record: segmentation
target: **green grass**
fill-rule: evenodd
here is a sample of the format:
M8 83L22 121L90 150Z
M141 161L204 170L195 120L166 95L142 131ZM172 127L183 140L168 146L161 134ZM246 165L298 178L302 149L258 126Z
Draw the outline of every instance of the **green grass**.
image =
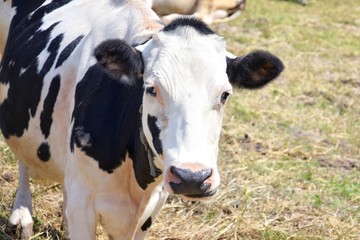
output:
M197 202L185 202L171 196L157 218L147 239L194 239L270 239L316 240L329 239L350 240L360 239L360 41L360 0L309 0L309 5L303 7L292 1L270 0L247 0L246 11L234 21L212 26L215 30L227 39L229 51L241 55L255 49L267 49L280 57L287 67L281 77L265 88L255 91L235 90L228 103L220 145L219 164L222 180L221 188L213 200L205 203ZM56 187L50 189L33 184L34 198L34 215L38 218L35 225L36 239L56 239L61 231L60 207L61 191ZM12 239L6 230L6 220L9 216L16 187L16 164L5 144L0 144L0 239Z

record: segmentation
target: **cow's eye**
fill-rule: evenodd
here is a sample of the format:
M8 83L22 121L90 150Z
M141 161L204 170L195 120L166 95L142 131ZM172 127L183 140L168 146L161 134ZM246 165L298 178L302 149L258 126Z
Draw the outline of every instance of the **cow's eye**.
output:
M227 99L230 94L229 92L223 92L221 96L221 99L220 100L222 104L225 104Z
M147 86L149 87L146 87L146 93L154 97L156 97L157 93L156 92L155 87L151 86Z

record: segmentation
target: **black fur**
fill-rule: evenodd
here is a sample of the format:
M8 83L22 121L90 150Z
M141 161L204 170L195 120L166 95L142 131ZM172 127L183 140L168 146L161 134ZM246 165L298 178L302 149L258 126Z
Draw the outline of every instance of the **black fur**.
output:
M45 142L41 144L38 149L37 154L37 155L41 161L46 162L50 159L51 154L50 153L50 145L49 147L48 143Z
M83 39L84 35L81 35L75 39L65 47L62 51L59 56L56 64L55 67L56 68L60 67L63 63L65 61L66 61L73 51L78 45L81 41Z
M193 28L200 33L204 35L215 34L215 32L210 29L204 22L196 18L192 17L179 17L173 21L168 25L164 27L163 31L173 31L177 29L179 27L188 26Z
M49 137L52 120L52 116L54 108L55 103L60 89L61 79L60 80L60 75L56 75L53 79L50 85L48 93L44 101L43 111L41 112L40 119L40 127L45 138Z
M94 158L98 162L101 169L110 173L124 161L128 142L134 139L134 133L126 130L133 129L139 124L133 119L137 117L141 104L142 86L130 88L127 84L122 84L117 80L108 75L100 66L95 65L89 69L84 77L76 87L75 106L73 115L74 121L73 140L79 148L86 152L86 154Z
M152 141L155 149L158 154L162 154L163 153L162 144L160 138L160 130L156 124L157 118L153 116L149 115L147 120L148 126L152 136Z
M41 21L25 30L21 35L12 42L6 46L5 52L2 61L2 68L0 72L0 82L7 84L11 80L8 96L0 106L0 126L4 136L8 138L12 135L20 137L27 128L30 117L34 117L36 112L37 107L40 101L41 92L43 85L43 80L44 76L49 70L54 62L62 36L60 35L53 39L48 48L50 52L49 58L45 63L39 74L37 70L38 65L36 57L43 51L49 41L50 35L57 23L54 24L44 31L35 31L40 27ZM24 44L23 39L27 39L27 44ZM25 70L21 75L21 72L24 68ZM17 59L15 63L13 59Z
M48 48L47 49L50 54L46 59L45 63L44 63L43 67L40 72L40 76L44 76L49 72L55 61L61 43L63 39L63 34L60 34L52 40Z
M150 183L154 182L154 179L161 175L163 172L154 165L154 158L155 156L147 142L142 136L143 134L141 129L134 132L135 136L134 143L128 150L129 152L129 156L133 161L133 167L137 181L140 187L145 190Z
M47 5L41 6L45 1L41 0L26 1L22 0L14 0L11 5L17 9L16 14L12 20L8 38L1 64L2 66L0 73L0 82L7 84L11 80L8 96L0 106L0 126L4 136L8 138L12 135L20 137L27 128L30 118L34 117L39 104L44 77L54 65L64 34L60 34L52 39L47 49L49 55L39 73L37 72L38 66L37 57L45 48L48 44L53 30L59 22L53 24L47 29L43 30L39 30L43 23L42 19L45 15L58 8L70 2L70 0L63 0L53 1ZM47 107L42 117L42 130L44 135L48 137L48 133L51 123L51 116L45 116L50 109L49 100L46 103Z
M141 227L141 230L144 231L145 231L151 227L152 223L152 219L150 216Z
M46 0L12 0L12 7L16 7L16 14L12 19L11 24L12 28L16 26L18 24L25 18L26 18L28 14L32 12L42 5L45 1Z
M17 36L23 32L26 29L32 25L32 24L37 23L46 15L55 10L71 2L71 0L59 0L53 1L46 5L41 6L46 0L12 0L12 6L16 8L16 15L12 19L10 26L11 31L8 37L12 37L12 35ZM28 14L33 13L30 15Z
M284 70L284 66L280 59L274 55L268 52L258 50L251 53L243 57L237 57L234 59L227 58L227 74L231 83L237 87L250 89L254 89L259 88L265 85L277 77Z

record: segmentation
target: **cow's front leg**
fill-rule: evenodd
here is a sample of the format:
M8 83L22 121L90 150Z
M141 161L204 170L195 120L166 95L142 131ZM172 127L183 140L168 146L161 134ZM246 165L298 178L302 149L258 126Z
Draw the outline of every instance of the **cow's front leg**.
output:
M69 236L68 228L68 224L66 216L66 209L67 195L64 185L63 188L63 207L62 211L63 215L63 220L62 218L63 224L64 234L63 239L66 240L70 239Z
M23 162L19 160L18 162L19 174L19 186L16 195L16 197L12 212L9 221L10 225L20 225L22 229L21 232L21 239L28 239L32 236L33 232L33 220L31 215L32 213L32 200L29 181L29 176L28 169Z
M65 213L65 221L67 226L68 232L68 237L72 240L84 240L82 239L90 240L95 239L97 219L94 207L94 203L87 189L84 185L78 183L76 179L70 179L65 176L65 182L64 186L66 194L65 205L66 206Z

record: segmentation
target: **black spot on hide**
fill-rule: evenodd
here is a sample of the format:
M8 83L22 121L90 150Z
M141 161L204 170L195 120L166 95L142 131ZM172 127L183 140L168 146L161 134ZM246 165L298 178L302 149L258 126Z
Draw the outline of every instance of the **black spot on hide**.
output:
M60 0L52 1L48 4L42 5L46 0L12 0L12 6L16 8L16 14L13 18L11 22L10 29L10 33L13 32L18 35L27 28L33 24L41 22L42 18L46 15L59 8L67 4L73 0ZM13 34L8 34L11 35Z
M50 38L51 32L58 23L51 25L48 29L41 31L36 31L40 26L40 22L31 26L12 42L6 46L4 57L2 60L2 68L0 72L0 81L4 84L10 84L7 97L0 107L0 126L4 136L8 138L12 135L20 137L28 126L30 117L34 117L40 100L44 76L51 68L54 62L61 41L63 37L59 35L52 40L47 49L49 55L39 73L37 57L45 48Z
M75 39L64 48L60 54L57 61L55 68L61 67L60 66L64 63L62 62L66 61L73 51L78 45L81 41L83 39L84 35L81 35Z
M162 154L163 153L162 144L160 138L160 130L158 126L156 124L157 118L153 116L149 115L148 116L148 121L147 119L148 126L152 136L152 141L155 149L158 154Z
M46 0L33 0L29 1L19 0L12 0L12 7L16 7L16 14L13 18L11 22L11 28L13 28L21 22L27 15L35 10L42 5L45 1Z
M37 155L41 161L46 162L49 160L51 155L50 154L50 145L49 147L48 143L45 142L41 144L38 149L37 154Z
M54 110L54 106L60 89L60 75L56 75L53 79L50 85L48 93L44 101L43 111L41 112L40 119L40 126L43 134L46 139L49 135L52 122L52 115Z
M150 228L152 224L152 219L150 216L141 227L142 232L143 231L147 231L149 227Z
M155 179L162 174L162 171L155 166L154 161L155 156L147 142L144 135L141 129L137 131L135 142L133 147L129 149L129 156L133 162L133 167L137 181L140 187L144 190L147 188L148 184L152 183Z
M49 14L53 11L69 3L72 0L62 0L52 1L45 5L41 5L46 1L42 0L22 1L24 0L12 0L12 6L16 8L16 14L11 21L8 38L2 60L2 67L0 71L0 82L4 84L10 84L7 97L0 107L0 126L4 136L8 138L12 135L20 137L28 126L30 118L35 116L39 104L43 85L44 76L50 71L54 64L64 35L60 34L53 38L51 36L53 30L60 22L54 22L46 29L40 30L43 24L43 17ZM42 124L41 128L45 136L48 136L51 123L51 110L56 93L50 92L44 105L44 110L42 116ZM49 53L42 67L38 72L38 55L46 49ZM57 89L56 82L53 88Z
M55 61L56 56L57 56L60 45L63 39L63 34L60 34L52 40L48 48L47 49L50 54L49 55L46 59L46 60L39 74L40 76L44 76L49 72Z

